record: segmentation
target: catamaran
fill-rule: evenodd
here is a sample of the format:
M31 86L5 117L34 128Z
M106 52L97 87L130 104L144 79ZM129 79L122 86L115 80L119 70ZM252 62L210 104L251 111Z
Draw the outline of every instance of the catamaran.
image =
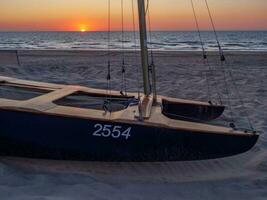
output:
M92 161L148 162L163 161L179 161L213 159L236 155L250 150L257 142L259 135L255 130L238 130L235 126L226 127L211 125L202 122L218 118L224 110L224 106L205 102L178 99L157 95L156 82L156 70L154 66L149 67L148 60L148 52L146 18L146 9L144 0L137 0L138 6L141 61L143 80L143 93L125 93L118 91L95 89L82 86L56 84L22 80L10 77L0 76L0 155L45 159ZM110 79L108 74L107 78L108 84ZM192 118L197 120L188 120Z

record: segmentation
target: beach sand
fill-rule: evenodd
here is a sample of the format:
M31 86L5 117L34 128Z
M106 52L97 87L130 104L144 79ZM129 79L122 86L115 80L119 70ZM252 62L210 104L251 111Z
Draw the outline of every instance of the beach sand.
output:
M222 66L217 52L209 52L208 63L204 64L200 52L154 52L154 57L157 70L157 86L159 94L174 97L206 101L212 100L218 102L220 97L227 108L223 117L215 122L227 124L231 120L230 105L233 111L233 116L238 127L248 128L247 113L256 130L262 133L258 144L250 152L229 158L215 160L191 162L156 163L109 163L50 161L10 158L0 158L0 200L21 199L25 200L40 199L58 200L63 199L154 199L247 199L267 199L267 88L267 52L225 52L226 61ZM0 69L0 75L38 81L81 85L106 89L107 62L109 56L111 60L111 79L112 89L121 90L121 65L122 51L113 51L109 53L105 51L49 51L45 50L31 51L18 51L21 67L14 61L7 63L8 58L16 58L13 54L2 56L2 65ZM140 58L136 52L125 52L126 70L126 86L128 91L138 91L138 82L142 81L140 65Z

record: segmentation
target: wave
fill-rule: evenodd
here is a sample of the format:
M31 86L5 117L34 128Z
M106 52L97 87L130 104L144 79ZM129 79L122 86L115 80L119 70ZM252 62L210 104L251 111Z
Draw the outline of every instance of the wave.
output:
M3 31L0 35L0 49L63 49L61 50L78 48L85 49L107 49L108 47L106 33L104 32L93 32L89 34L84 34L84 35L65 32L64 33L58 32L38 33L40 32L24 33L4 33ZM197 51L202 47L196 32L152 32L152 37L148 44L150 48L160 50L170 50L180 51L188 50ZM262 51L267 50L267 32L260 32L260 38L257 32L238 32L219 32L218 35L223 48L230 50L240 50L253 51L260 50ZM122 41L125 45L125 49L134 49L139 46L134 41L133 33L127 31L127 39L121 40L121 33L117 32L113 32L111 36L111 42L110 47L114 49L121 49L122 45ZM207 51L212 51L218 48L216 41L212 32L206 32L203 35L203 42Z

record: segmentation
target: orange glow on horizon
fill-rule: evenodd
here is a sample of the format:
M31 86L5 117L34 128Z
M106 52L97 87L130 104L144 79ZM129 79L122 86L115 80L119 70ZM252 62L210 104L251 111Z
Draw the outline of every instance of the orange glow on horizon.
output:
M80 25L79 27L79 31L83 33L83 32L87 32L89 29L87 25Z
M1 15L0 22L0 31L91 31L107 31L107 7L106 0L93 1L77 0L73 1L61 0L49 0L45 1L39 0L29 0L25 1L17 0L1 0L0 5L0 11ZM262 0L253 1L249 0L237 0L233 1L227 0L209 0L210 6L217 30L267 30L267 0ZM152 0L150 4L151 25L153 30L195 30L195 25L192 11L190 1L184 0ZM211 28L206 9L202 1L194 0L199 23L202 30L210 30ZM111 23L112 31L117 31L121 30L120 0L113 0L111 7ZM133 30L132 23L131 1L125 1L124 15L125 30ZM137 6L135 5L136 29L137 31L138 25Z

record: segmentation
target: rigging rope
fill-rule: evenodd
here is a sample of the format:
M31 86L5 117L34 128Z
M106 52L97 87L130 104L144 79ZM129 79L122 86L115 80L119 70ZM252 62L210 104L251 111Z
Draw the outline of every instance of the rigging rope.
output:
M212 95L211 94L210 83L207 71L205 74L205 79L207 83L207 91L210 105L211 104L212 105L213 104L211 98Z
M133 28L134 44L134 54L136 58L136 61L138 57L137 54L138 56L137 43L136 30L135 13L134 4L135 0L132 0L132 24ZM141 89L140 86L140 72L139 67L141 67L137 64L136 66L137 82L138 98L140 102L141 95L140 92Z
M200 31L200 29L198 21L196 14L196 13L193 0L191 0L191 5L195 21L195 23L198 33L199 38L201 45L202 51L203 61L205 65L205 59L207 59L206 51L205 50L203 41ZM207 87L208 85L207 89L209 98L211 97L210 87L209 78L208 80L208 75L206 72L205 77L205 78L207 82Z
M16 54L17 62L18 66L21 66L20 57L19 59L19 54L18 50L16 50Z
M222 49L221 45L219 41L218 35L215 27L215 23L214 23L212 15L209 7L208 0L205 0L205 2L208 13L210 20L213 30L215 37L219 50L220 58L222 62L226 60L225 59L224 53Z
M230 97L230 93L227 81L226 74L225 70L223 66L223 63L225 60L224 52L223 51L220 43L213 19L209 6L208 1L206 0L204 0L208 13L210 21L213 30L214 36L215 34L215 39L217 43L219 51L221 64L223 73L223 78L225 86L226 93L227 99L228 105L229 103L230 114L232 122L231 124L230 122L230 126L234 128L235 126L234 114L233 113L231 101Z
M203 41L200 31L200 29L198 21L196 14L196 13L193 0L191 0L191 4L194 16L196 26L198 33L198 34L200 41L202 50L203 58L204 59L208 58L207 57L206 51L205 50Z
M150 91L152 88L153 94L154 103L157 103L157 99L156 78L156 67L154 63L154 56L152 44L152 30L151 26L150 9L150 2L151 1L147 0L147 3L146 12L145 12L147 16L148 22L149 31L149 35L150 53L150 61L149 70L152 77L152 84L150 84Z
M149 0L147 0L147 4L145 14L148 19L148 25L149 31L148 29L149 35L149 41L150 47L147 48L150 50L150 63L148 67L149 75L148 73L149 77L149 81L150 91L152 91L152 85L150 79L151 81L152 70L153 64L154 66L153 52L151 46L152 45L151 40L151 29L150 25L149 4L150 3Z
M229 125L234 127L236 125L234 125L235 123L233 111L231 102L230 93L227 80L226 75L226 73L224 67L222 67L223 73L223 77L225 85L225 88L227 96L228 104L229 104L230 114L232 120L232 124Z
M149 39L150 47L150 51L151 65L154 65L154 58L152 44L152 31L151 26L150 11L149 7L150 5L150 1L148 0L147 1L146 13L148 18L149 32Z
M252 122L248 114L247 110L245 106L245 104L243 100L243 98L240 93L237 85L233 76L231 67L229 66L230 69L227 69L228 72L232 82L234 86L234 88L238 97L242 107L245 113L246 119L247 117L248 125L249 125L251 130L253 131L255 130L253 126Z
M209 64L209 60L208 58L204 60L204 62L208 67L209 73L210 71L210 76L213 77L214 83L217 95L218 95L218 98L221 105L223 105L221 94L220 95L218 84L215 78L214 77L215 77L214 70L210 63ZM207 80L208 82L208 78L207 76Z
M241 104L242 108L243 108L249 125L251 130L254 130L252 123L247 111L242 97L239 91L233 76L232 74L232 70L230 66L229 65L230 69L224 67L224 61L226 60L224 54L223 50L219 41L218 36L210 9L209 7L208 0L205 0L205 2L209 16L210 20L213 30L215 37L219 50L220 57L221 63L222 68L224 76L224 80L228 96L228 100L230 105L230 111L232 116L233 114L233 113L230 102L230 95L227 82L225 68L229 75L232 83L233 83L235 91ZM236 125L232 124L233 127Z
M107 104L108 104L110 109L111 105L110 107L111 101L110 103L111 96L111 64L111 57L110 46L111 30L111 0L108 0L108 23L107 21L108 29L108 56L107 71L107 75L106 80L107 78L106 93L106 101L105 101L103 106L106 111L107 111L111 110L107 108ZM109 95L110 97L108 97Z
M122 58L121 75L122 75L121 80L122 78L121 87L121 92L119 92L123 95L127 95L126 89L125 76L126 71L125 60L125 53L124 42L125 38L123 37L125 37L124 26L124 0L121 0L121 29L122 27L121 36L121 43L122 47L121 45L122 51Z
M191 5L195 21L195 23L197 30L199 38L201 44L203 60L204 64L208 66L208 69L211 75L211 77L214 77L213 69L208 61L207 52L206 52L202 36L201 35L200 28L194 4L194 2L195 1L191 0ZM216 79L215 81L215 77L214 79L216 92L218 96L219 101L221 105L223 104L222 101L222 99L218 89L218 85ZM207 72L205 77L207 82L208 88L207 88L209 96L210 98L211 96L210 83Z

